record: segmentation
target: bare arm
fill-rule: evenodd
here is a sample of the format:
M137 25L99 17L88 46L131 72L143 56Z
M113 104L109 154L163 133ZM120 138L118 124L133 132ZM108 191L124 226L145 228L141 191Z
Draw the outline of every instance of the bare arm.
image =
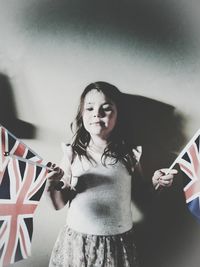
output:
M51 199L54 206L56 210L63 208L67 203L70 200L74 197L75 193L75 191L71 188L70 183L72 174L71 173L72 151L72 150L71 146L67 146L63 144L63 149L64 155L61 162L60 167L56 167L55 164L48 163L48 166L52 168L52 171L48 174L47 179L48 177L48 187L47 192L48 190ZM64 184L60 190L56 190L61 178L64 183Z
M65 182L63 187L59 190L57 189L58 187L58 185L61 179L61 177L64 181L65 175L64 171L60 168L58 167L54 167L52 171L49 173L47 177L48 179L47 191L48 191L53 204L56 210L63 208L71 198L75 192L73 192L72 188L69 186L71 185L66 182ZM48 163L48 165L49 167L51 163Z

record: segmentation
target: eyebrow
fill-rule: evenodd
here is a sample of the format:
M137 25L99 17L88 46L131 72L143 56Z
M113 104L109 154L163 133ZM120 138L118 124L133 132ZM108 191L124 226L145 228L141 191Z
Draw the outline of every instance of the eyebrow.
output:
M101 105L114 105L114 103L110 102L106 102ZM91 105L89 104L94 104L94 102L88 102L84 104Z

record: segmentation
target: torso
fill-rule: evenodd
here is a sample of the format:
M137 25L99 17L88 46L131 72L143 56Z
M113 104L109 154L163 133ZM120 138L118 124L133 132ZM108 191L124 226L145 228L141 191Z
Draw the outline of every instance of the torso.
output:
M76 196L72 201L69 210L68 209L67 223L70 228L82 233L100 235L110 235L119 234L127 231L132 228L131 201L131 177L124 165L122 163L118 162L113 165L107 164L113 162L112 158L106 161L106 166L102 165L99 154L92 154L96 161L96 164L91 164L88 160L83 157L81 159L76 155L71 168L72 174L72 184L76 184L78 176L78 183L83 186L82 190Z

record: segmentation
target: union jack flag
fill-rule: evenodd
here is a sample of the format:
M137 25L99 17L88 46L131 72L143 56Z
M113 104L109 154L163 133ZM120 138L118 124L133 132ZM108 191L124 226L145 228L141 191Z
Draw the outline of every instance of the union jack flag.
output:
M0 187L0 266L6 266L19 260L27 258L31 252L31 242L33 230L33 215L43 192L45 185L47 170L45 166L14 156L9 156L8 163L3 173L2 181Z
M184 174L184 191L187 205L192 214L197 217L197 218L200 223L200 129L191 140L182 152L180 156L177 158L177 162L179 165L181 169Z
M20 140L8 131L7 129L0 125L0 185L2 179L4 170L7 165L8 161L8 156L9 154L18 156L32 161L40 163L42 162L42 158L38 155Z

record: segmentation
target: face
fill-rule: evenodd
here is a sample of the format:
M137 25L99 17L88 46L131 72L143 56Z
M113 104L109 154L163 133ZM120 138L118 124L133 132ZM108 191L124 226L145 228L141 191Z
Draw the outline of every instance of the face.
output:
M82 116L83 120L83 124L86 130L89 132L91 136L95 135L100 137L106 139L112 131L116 124L117 116L117 108L115 104L116 103L114 103L108 99L106 97L102 92L98 92L98 91L94 89L87 93L85 97L84 102Z

